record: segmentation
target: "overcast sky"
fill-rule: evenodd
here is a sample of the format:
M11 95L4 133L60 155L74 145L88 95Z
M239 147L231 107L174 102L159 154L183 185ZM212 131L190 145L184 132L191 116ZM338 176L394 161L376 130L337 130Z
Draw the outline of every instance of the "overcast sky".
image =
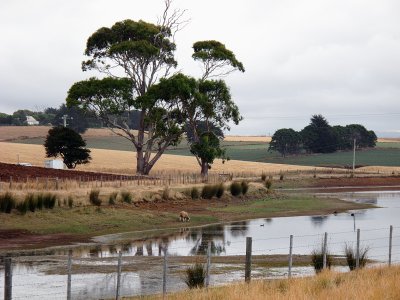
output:
M244 64L247 72L234 74L226 78L231 90L233 98L238 105L244 118L239 126L232 127L231 134L272 134L276 129L292 127L297 130L307 125L312 114L321 114L326 116L331 125L355 123L360 123L382 135L388 134L400 136L400 0L248 0L244 1L220 0L175 0L175 8L187 9L186 16L192 20L177 36L177 59L181 70L192 75L198 75L198 65L191 60L192 44L198 40L214 39L223 42ZM48 0L0 0L0 112L11 113L18 109L39 110L49 106L57 107L64 102L69 88L73 83L96 74L83 72L80 67L87 38L100 27L109 27L118 21L130 18L155 22L163 9L163 0L70 0L66 1Z

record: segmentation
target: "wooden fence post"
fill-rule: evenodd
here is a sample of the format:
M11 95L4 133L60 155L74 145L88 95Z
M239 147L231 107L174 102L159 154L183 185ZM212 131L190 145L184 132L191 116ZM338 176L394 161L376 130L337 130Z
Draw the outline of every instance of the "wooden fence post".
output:
M71 286L72 268L72 250L69 250L68 258L67 271L67 300L71 300Z
M327 242L328 234L326 231L324 235L323 253L323 269L326 269L327 265Z
M252 237L246 237L246 253L245 272L245 282L250 282L251 278L251 265L252 247Z
M164 300L166 295L167 289L167 253L168 249L167 246L165 246L164 251L163 269L163 298Z
M117 274L117 281L116 296L116 300L119 300L120 294L120 282L121 278L122 260L122 251L119 251L118 261Z
M206 273L205 284L206 288L208 288L210 280L210 275L211 257L211 243L209 240L208 244L207 253L207 264Z
M11 258L5 258L5 271L4 294L4 299L7 300L11 300L12 298L12 263Z
M288 273L288 277L291 278L292 262L293 243L293 235L290 235L290 239L289 254L289 260Z
M360 268L359 267L360 259L360 229L357 229L357 237L356 254L356 269Z
M392 256L392 245L393 231L393 227L391 224L390 228L389 239L389 254L388 265L391 266Z

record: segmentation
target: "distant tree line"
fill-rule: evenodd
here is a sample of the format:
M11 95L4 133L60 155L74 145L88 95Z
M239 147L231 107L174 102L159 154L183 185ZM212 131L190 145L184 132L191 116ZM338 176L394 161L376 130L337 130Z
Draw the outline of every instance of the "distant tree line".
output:
M288 155L298 154L303 152L310 153L332 153L341 150L343 151L353 149L355 139L357 149L375 147L377 141L377 137L374 131L366 129L363 125L357 124L352 124L344 126L330 126L326 119L321 115L313 115L309 124L299 132L292 129L280 129L276 131L272 137L269 147L269 151L273 150L278 152L284 157Z
M67 127L79 133L84 133L89 128L99 128L103 127L103 124L94 113L90 112L84 111L76 107L67 107L64 103L57 108L50 107L40 111L33 111L25 109L15 111L13 114L0 113L0 126L27 126L27 116L31 116L40 123L38 125L47 126L63 126L63 116L67 114ZM125 112L122 116L115 116L115 119L120 118L128 119L129 127L134 130L139 129L139 121L140 119L138 111L134 110L134 111Z

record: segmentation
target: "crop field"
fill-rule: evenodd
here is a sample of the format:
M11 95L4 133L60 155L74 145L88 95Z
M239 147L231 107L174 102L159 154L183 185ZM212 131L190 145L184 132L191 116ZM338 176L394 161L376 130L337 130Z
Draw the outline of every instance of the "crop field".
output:
M296 155L283 158L276 152L267 152L269 137L250 137L228 136L222 143L227 152L228 157L232 160L270 163L294 165L315 166L348 166L352 165L353 155L352 151L340 152L329 154ZM360 150L356 152L356 164L366 166L375 166L400 167L400 139L381 139L378 143L375 149ZM84 135L88 147L92 149L105 149L123 151L135 151L130 141L115 135L106 129L89 129ZM44 132L47 132L48 127L40 127L0 127L0 140L7 140L11 139L12 142L17 143L40 145L44 144ZM166 151L166 154L185 156L192 156L186 141L184 140L176 147L172 147ZM6 128L11 129L8 135ZM32 129L30 128L36 128L36 131Z
M105 172L125 174L135 174L136 162L135 152L131 151L106 150L102 149L92 149L91 155L93 159L90 164L78 166L76 169L86 171ZM36 166L42 166L45 159L45 151L42 145L0 142L0 162L13 163L17 163L18 155L21 162L28 162ZM262 163L247 161L230 160L229 162L223 163L219 160L214 163L212 170L214 172L236 173L247 172L257 173L268 172L277 172L289 170L311 170L315 168L306 166L302 166ZM200 172L199 166L196 160L193 156L181 156L166 154L160 158L153 170L156 172L182 172L195 173Z

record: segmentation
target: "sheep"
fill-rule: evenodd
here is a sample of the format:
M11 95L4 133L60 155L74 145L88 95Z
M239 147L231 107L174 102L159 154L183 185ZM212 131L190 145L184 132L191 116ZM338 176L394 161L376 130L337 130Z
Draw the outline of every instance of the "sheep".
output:
M179 220L182 222L189 222L190 220L190 218L187 212L183 211L181 211L179 216Z

